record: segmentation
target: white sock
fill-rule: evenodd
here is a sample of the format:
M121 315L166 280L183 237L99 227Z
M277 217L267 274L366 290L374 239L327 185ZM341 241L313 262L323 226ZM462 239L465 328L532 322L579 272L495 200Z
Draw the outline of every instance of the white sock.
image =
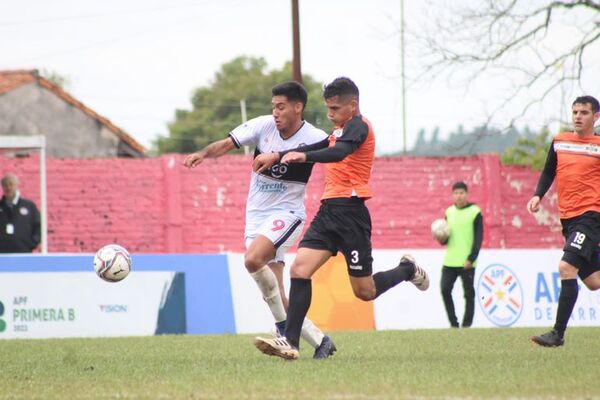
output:
M316 349L321 343L323 339L324 335L322 331L310 320L307 318L305 318L302 326L301 337L309 343L312 347Z
M267 303L276 322L278 322L286 320L286 314L284 306L280 296L278 284L276 276L268 266L265 266L255 272L250 274L257 284L263 296L263 298Z
M270 309L272 314L277 322L286 320L286 314L283 303L280 296L278 284L276 276L267 265L250 275L254 279ZM309 319L305 318L302 326L301 337L309 343L313 348L317 348L322 342L324 335L322 331Z

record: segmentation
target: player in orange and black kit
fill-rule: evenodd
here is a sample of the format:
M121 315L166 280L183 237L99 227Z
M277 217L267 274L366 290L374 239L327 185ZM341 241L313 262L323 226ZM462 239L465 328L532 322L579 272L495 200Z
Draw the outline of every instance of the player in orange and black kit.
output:
M559 272L561 280L561 288L554 328L549 332L532 337L533 341L541 346L552 347L564 345L564 333L578 295L577 275L590 290L600 289L600 267L598 263L597 251L600 240L600 136L594 133L594 124L600 117L598 100L590 96L577 97L572 106L572 120L574 127L574 132L562 132L555 136L549 150L544 169L541 175L534 195L527 204L528 211L532 213L539 211L541 199L550 187L555 177L557 182L558 204L563 236L566 241L562 258L559 264Z
M256 338L255 346L264 353L288 359L297 359L301 326L311 303L311 277L327 260L339 251L345 256L353 292L359 298L366 301L371 300L403 281L410 281L421 290L426 290L430 284L427 273L415 264L414 259L409 254L402 257L398 267L372 275L371 220L365 201L373 196L368 184L374 160L375 139L372 127L368 120L361 115L359 109L359 89L350 79L342 77L336 79L324 88L324 96L328 112L328 117L336 126L334 132L324 141L290 151L262 155L254 159L254 169L258 171L268 168L275 162L288 163L318 162L327 163L324 192L320 208L299 245L297 255L291 269L291 282L285 336L271 339Z

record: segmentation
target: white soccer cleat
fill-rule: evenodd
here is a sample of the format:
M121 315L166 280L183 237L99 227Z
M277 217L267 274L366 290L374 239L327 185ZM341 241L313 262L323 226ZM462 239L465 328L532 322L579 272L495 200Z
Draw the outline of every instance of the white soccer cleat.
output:
M286 337L278 337L269 339L267 338L256 337L254 341L255 347L263 353L268 355L280 357L287 360L295 360L299 358L299 351L288 343Z
M412 277L410 280L419 290L424 291L428 289L430 282L429 277L426 271L422 268L417 265L413 256L406 254L401 257L400 264L403 265L410 265L414 267L414 272Z

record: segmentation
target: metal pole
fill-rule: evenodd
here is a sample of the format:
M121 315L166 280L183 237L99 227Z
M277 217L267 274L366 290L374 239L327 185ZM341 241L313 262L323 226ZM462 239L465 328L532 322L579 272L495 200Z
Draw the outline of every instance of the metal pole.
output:
M405 41L404 37L405 25L404 0L400 0L401 22L400 20L401 28L400 26L401 54L401 81L402 89L401 93L402 99L402 127L403 149L403 154L406 155L407 153L407 147L406 140L407 142L406 115L406 97L405 74Z
M245 98L240 100L240 104L242 123L248 122L247 121L247 114Z
M41 219L41 254L48 254L47 217L47 191L46 168L46 160L45 137L41 135L40 140L42 141L40 149L39 159L40 165L40 184L41 190L40 197Z
M245 99L241 99L240 101L240 105L242 122L243 123L247 122L247 112ZM244 154L249 154L250 151L248 146L244 146Z
M299 9L298 0L292 0L292 14L293 36L293 79L298 82L302 83L301 63L300 48L299 16Z

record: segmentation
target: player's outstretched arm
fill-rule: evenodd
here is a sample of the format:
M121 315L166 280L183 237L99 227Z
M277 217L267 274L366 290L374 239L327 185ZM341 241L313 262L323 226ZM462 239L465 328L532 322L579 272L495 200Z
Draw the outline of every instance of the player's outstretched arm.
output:
M268 169L281 159L281 163L297 163L306 162L306 152L327 148L329 141L327 137L321 141L309 145L305 145L292 149L279 152L261 154L254 159L253 164L253 170L258 173ZM293 156L288 156L288 154L293 154Z
M236 147L230 136L228 138L217 141L210 144L201 150L186 156L183 162L183 165L189 168L195 167L203 162L204 158L216 158L221 156L232 150Z

